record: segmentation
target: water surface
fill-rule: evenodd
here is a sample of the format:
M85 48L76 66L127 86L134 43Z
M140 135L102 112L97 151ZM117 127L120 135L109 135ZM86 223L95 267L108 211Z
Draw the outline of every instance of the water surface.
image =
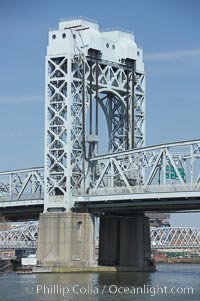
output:
M54 274L42 274L20 275L13 273L0 275L0 300L5 301L17 301L21 300L32 301L52 301L79 300L83 301L88 300L106 300L110 301L135 300L157 300L165 301L170 300L174 301L178 300L185 301L189 301L200 300L200 264L164 264L157 266L158 271L154 273L128 273L124 272L116 273L76 273Z

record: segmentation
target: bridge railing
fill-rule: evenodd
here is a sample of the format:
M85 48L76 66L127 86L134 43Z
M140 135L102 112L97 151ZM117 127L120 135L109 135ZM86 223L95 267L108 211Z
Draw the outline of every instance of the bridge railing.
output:
M0 196L0 202L7 202L21 200L33 200L42 199L44 198L44 194L43 192L39 193L33 193L29 192L31 193L22 194L19 199L18 196L14 194L10 195L11 194L4 194Z
M117 195L136 194L141 194L162 193L187 192L192 192L199 191L199 186L196 185L196 183L190 184L192 183L188 183L183 185L181 184L155 185L141 186L135 185L137 186L123 187L104 187L96 189L89 189L86 194L83 189L77 190L76 196L99 196L112 195L119 194Z

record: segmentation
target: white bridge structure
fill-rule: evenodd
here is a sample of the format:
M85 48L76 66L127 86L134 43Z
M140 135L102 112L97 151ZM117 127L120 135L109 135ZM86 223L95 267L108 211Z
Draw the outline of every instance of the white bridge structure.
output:
M162 200L168 200L168 205L178 201L181 206L186 205L196 207L200 206L200 140L185 141L145 147L145 75L142 49L138 47L133 34L118 29L100 32L98 24L81 19L75 19L60 22L58 30L50 31L46 60L45 131L45 162L44 167L10 171L0 173L0 208L38 206L42 206L44 211L55 210L69 211L75 207L85 206L99 208L107 206L120 206L120 202L129 206L144 206L148 200L148 206L157 206L163 204ZM99 131L102 130L102 116L104 116L107 129L107 141L100 141ZM107 148L106 154L99 155L99 148L103 143Z
M134 34L117 29L101 31L97 23L79 18L60 22L57 30L50 31L47 50L45 74L45 118L44 167L40 167L10 171L0 172L0 213L10 218L30 218L32 213L40 215L40 225L38 249L38 258L40 262L52 264L62 263L68 266L76 266L79 259L80 268L85 265L94 267L94 225L93 220L96 216L100 217L100 241L99 264L107 266L131 266L145 269L151 260L148 218L144 215L144 211L161 211L194 210L200 208L200 139L150 146L145 146L145 124L146 120L145 99L145 72L143 58L143 50L136 45ZM33 225L22 229L1 232L2 242L14 243L15 239L27 243L36 243L37 235L37 226ZM160 230L159 234L154 233L152 240L156 245L164 230ZM101 155L100 149L106 148L105 154ZM167 240L174 237L172 233L168 236L166 231ZM62 229L62 235L56 235ZM82 236L84 228L86 233Z
M167 227L153 228L153 226L150 230L151 244L151 249L200 249L200 228L188 227ZM11 229L7 230L0 231L0 249L37 249L38 241L39 222L30 222L30 223L26 223L21 226L18 226Z
M88 168L86 174L89 179L85 184L85 187L78 187L74 188L72 193L73 205L81 206L81 204L85 204L90 208L96 208L120 206L121 201L128 206L134 207L139 205L144 206L159 206L173 204L183 206L187 209L200 205L200 140L192 140L148 147L98 156L94 156L88 160ZM24 206L44 205L44 167L34 168L4 172L0 172L0 208Z

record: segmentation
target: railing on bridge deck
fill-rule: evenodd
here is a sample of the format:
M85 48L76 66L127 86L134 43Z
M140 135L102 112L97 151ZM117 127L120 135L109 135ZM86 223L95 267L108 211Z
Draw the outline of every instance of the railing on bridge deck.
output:
M179 184L157 185L139 186L139 185L127 187L104 187L96 189L92 188L87 191L87 194L84 194L84 190L79 189L77 192L77 196L84 196L82 195L89 196L98 196L113 195L117 194L118 195L139 194L164 193L185 192L191 192L200 191L199 186L195 183L193 184L184 184L186 185Z

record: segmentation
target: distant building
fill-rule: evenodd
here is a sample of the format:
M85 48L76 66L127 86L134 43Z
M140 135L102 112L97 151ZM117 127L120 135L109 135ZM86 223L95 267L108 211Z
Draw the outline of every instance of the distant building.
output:
M15 250L11 249L13 250L5 249L4 250L0 250L0 259L11 259L15 258Z

